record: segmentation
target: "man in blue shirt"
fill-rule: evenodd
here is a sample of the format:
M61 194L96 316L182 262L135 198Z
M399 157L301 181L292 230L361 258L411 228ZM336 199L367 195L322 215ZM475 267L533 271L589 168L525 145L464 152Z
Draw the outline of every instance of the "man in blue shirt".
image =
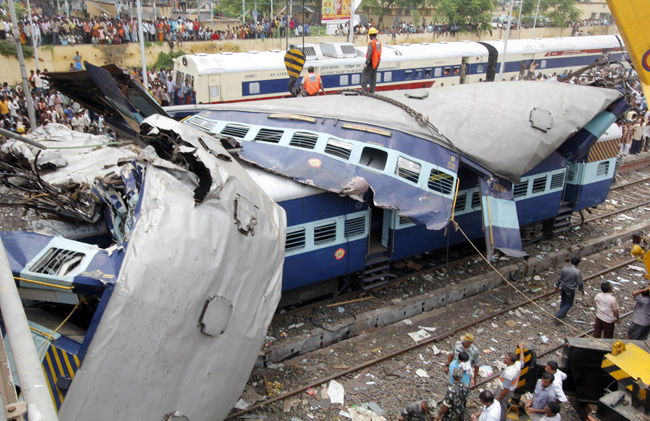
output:
M580 262L580 258L572 257L570 265L563 268L555 284L555 291L561 290L561 299L560 308L555 315L556 318L560 319L564 318L572 306L575 298L575 290L578 289L584 293L585 293L581 272L577 267Z

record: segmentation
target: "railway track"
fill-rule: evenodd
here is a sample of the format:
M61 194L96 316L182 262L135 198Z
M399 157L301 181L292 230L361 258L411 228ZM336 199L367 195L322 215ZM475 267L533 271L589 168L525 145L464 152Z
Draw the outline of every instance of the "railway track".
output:
M541 293L531 297L524 294L519 295L519 301L511 305L503 305L489 314L447 329L439 334L413 344L399 347L385 354L375 353L375 358L355 364L350 364L348 368L322 376L318 376L306 384L302 381L304 377L299 377L293 381L300 381L297 385L291 386L290 390L250 406L246 410L232 413L228 419L234 419L255 411L265 413L283 414L288 405L283 405L283 411L278 408L272 409L278 402L285 401L308 390L313 390L333 380L344 378L354 381L351 377L356 373L366 374L372 371L386 372L387 367L395 366L396 362L409 360L416 361L421 360L424 353L431 354L429 347L436 345L443 349L448 348L444 341L454 337L461 332L474 331L478 342L482 332L492 332L494 337L500 338L504 335L495 336L494 328L496 320L511 317L512 313L521 311L530 314L529 308L537 308L537 301L547 301L542 306L548 307L548 299L553 295L553 291ZM593 271L589 276L585 276L586 288L593 287L598 280L610 276L627 276L625 268L634 263L633 259L624 258L604 269ZM426 386L430 393L435 390L439 397L446 380L445 376L433 376L441 370L430 372L432 380L436 384ZM561 327L570 332L567 336L576 336L590 333L581 328L582 324L571 323L575 326L566 325ZM539 356L555 352L563 345L561 343L555 346L537 347ZM586 261L596 261L595 266L600 262L604 261L602 253L597 256L590 256ZM483 343L478 345L480 349L489 345L488 337L483 337ZM491 381L493 377L480 381L477 387L482 386ZM546 321L541 320L542 325L547 324L551 317L547 314L539 312L546 315ZM315 419L334 419L326 416ZM411 368L417 367L417 363L412 363ZM387 408L391 405L386 403L382 408ZM309 360L314 357L308 356L304 359ZM513 336L512 341L516 342L517 338ZM420 398L413 396L413 401ZM375 331L375 336L380 335ZM622 302L622 309L625 310ZM576 310L585 310L581 308Z

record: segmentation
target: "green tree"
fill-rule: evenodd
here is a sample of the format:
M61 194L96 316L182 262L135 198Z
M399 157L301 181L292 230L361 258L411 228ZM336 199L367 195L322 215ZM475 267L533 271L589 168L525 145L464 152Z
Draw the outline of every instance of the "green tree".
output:
M487 29L492 19L492 13L495 9L497 5L497 0L433 0L433 3L436 7L438 14L442 16L444 21L449 24L455 23L461 26L461 30L466 24L472 24L476 25L481 29Z
M561 27L566 26L570 22L577 21L579 18L581 13L574 0L541 0L540 11L540 15L543 9L544 15L551 21L551 25Z
M422 8L427 4L427 0L364 0L361 4L359 10L363 12L377 14L379 18L377 25L380 29L384 29L385 27L390 26L393 22L383 22L383 17L392 14L395 8L404 8L414 10ZM414 22L417 26L421 22Z

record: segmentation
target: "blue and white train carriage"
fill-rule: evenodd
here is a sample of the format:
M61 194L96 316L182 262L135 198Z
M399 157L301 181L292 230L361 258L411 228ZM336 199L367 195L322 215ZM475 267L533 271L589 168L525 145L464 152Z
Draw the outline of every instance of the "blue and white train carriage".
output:
M377 91L447 86L495 80L495 75L499 73L504 49L504 40L480 42L445 42L391 45L385 43L377 78ZM196 93L196 102L205 104L275 98L288 96L287 86L289 81L284 62L284 50L252 51L239 53L197 54L181 56L175 60L174 68L176 85L180 87L185 79L189 79ZM515 40L508 41L504 76L507 80L516 75L527 72L533 59L537 62L536 72L561 74L566 70L573 71L604 58L619 61L623 60L623 45L619 37L614 35L602 36ZM304 73L308 66L314 66L316 73L321 75L325 91L329 93L359 86L365 59L366 47L355 47L352 43L334 42L317 44L306 44L303 48L306 58Z
M599 204L606 198L613 173L613 155L594 152L615 141L611 136L596 140L627 107L615 91L554 83L527 82L471 85L426 94L395 92L386 95L411 110L364 96L333 96L212 106L184 121L216 135L234 136L241 144L240 158L283 176L256 169L249 170L257 182L286 210L288 223L283 284L283 304L337 291L336 278L365 270L365 283L377 281L369 268L426 251L442 248L491 233L493 237L487 241L490 254L492 246L512 255L522 256L520 230L525 240L565 228L572 211ZM593 111L582 107L569 115L553 97L589 104L582 95L596 98ZM413 116L421 112L436 122L437 128L418 124ZM452 216L464 233L445 227ZM594 166L593 176L575 177L575 168L582 168L581 174L588 174ZM344 103L346 112L338 112Z

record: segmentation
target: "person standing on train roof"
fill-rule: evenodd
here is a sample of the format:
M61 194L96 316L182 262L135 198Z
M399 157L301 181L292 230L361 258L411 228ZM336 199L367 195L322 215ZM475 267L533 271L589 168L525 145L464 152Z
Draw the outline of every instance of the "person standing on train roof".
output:
M367 50L366 57L366 64L363 70L361 80L361 86L364 91L368 91L368 82L370 82L369 92L374 94L376 85L377 69L380 63L382 50L381 43L377 38L378 30L372 26L368 32L370 39Z
M303 77L302 84L303 95L308 96L314 96L318 95L319 91L325 95L325 93L320 75L316 74L313 66L308 66L308 74Z

